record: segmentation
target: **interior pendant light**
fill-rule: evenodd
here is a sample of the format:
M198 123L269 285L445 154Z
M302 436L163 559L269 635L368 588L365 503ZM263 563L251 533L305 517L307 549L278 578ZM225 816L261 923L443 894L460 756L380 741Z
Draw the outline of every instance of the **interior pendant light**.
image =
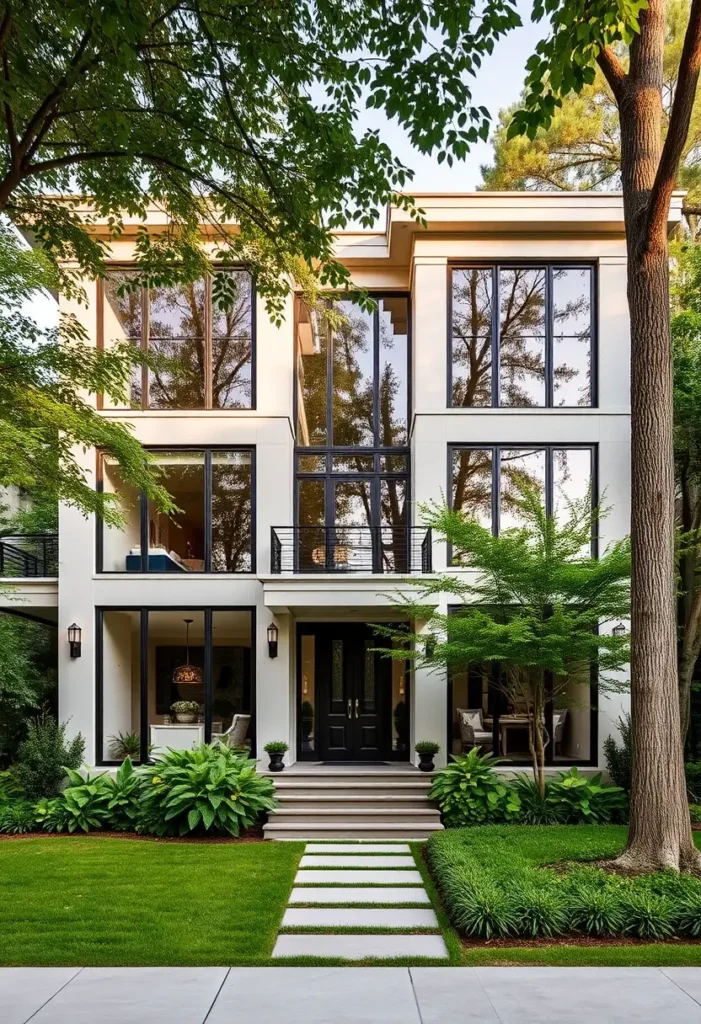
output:
M192 623L193 619L184 619L186 626L186 657L185 664L176 667L173 674L173 682L182 685L194 685L201 684L203 680L202 672L200 668L189 663L189 625Z

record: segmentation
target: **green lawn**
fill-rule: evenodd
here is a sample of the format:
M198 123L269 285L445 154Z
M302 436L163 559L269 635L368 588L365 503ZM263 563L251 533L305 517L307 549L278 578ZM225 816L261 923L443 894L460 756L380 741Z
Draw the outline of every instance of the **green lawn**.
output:
M94 966L213 965L252 964L268 962L304 843L257 843L241 844L173 843L82 837L0 841L0 965L77 965Z

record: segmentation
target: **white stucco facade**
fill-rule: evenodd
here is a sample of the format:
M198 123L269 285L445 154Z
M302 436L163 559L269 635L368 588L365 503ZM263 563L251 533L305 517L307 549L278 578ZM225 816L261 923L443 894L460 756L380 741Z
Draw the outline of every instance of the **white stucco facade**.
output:
M611 510L603 525L602 544L626 535L629 528L630 470L629 330L626 297L626 261L621 196L610 194L478 194L416 196L428 224L422 227L394 209L383 232L338 235L338 255L350 269L356 282L370 290L401 290L409 295L411 314L410 522L415 522L415 503L440 498L448 489L448 454L450 445L593 445L597 490ZM255 570L251 573L99 573L96 560L96 524L66 506L60 510L58 585L48 581L25 586L23 600L47 602L52 592L59 611L59 717L86 737L86 762L91 765L102 761L96 746L96 609L253 608L254 737L258 752L268 740L285 740L289 745L288 764L296 760L298 744L297 624L306 621L371 621L392 616L388 594L397 581L368 574L278 574L271 572L271 527L295 524L295 314L291 297L281 327L270 323L263 300L257 297L255 324L255 410L102 412L105 417L122 417L133 425L135 435L145 446L250 446L255 452ZM592 264L596 285L595 336L596 406L589 408L447 408L450 266L484 261ZM440 764L448 745L449 689L440 673L416 670L410 688L410 740L433 739L441 744ZM601 699L596 744L588 763L603 765L601 748L628 698ZM97 341L98 300L95 283L87 282L88 307L69 305ZM82 657L71 660L65 636L69 623L82 627ZM272 621L278 628L278 657L269 658L265 632ZM447 563L444 545L433 542L433 569L441 571ZM115 260L129 260L131 243L128 234L115 247ZM81 454L87 475L95 475L95 452ZM119 696L104 698L104 708L119 707ZM680 218L679 202L673 200L670 221Z

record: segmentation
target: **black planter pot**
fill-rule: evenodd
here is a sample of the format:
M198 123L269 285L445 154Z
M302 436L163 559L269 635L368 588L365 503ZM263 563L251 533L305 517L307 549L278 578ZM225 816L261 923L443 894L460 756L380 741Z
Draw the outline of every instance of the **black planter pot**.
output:
M419 770L426 772L432 772L435 766L433 759L434 755L430 753L420 753L419 756L420 757Z
M283 771L284 767L283 759L284 755L282 752L272 752L268 754L270 759L269 766L269 771L274 772L279 772Z

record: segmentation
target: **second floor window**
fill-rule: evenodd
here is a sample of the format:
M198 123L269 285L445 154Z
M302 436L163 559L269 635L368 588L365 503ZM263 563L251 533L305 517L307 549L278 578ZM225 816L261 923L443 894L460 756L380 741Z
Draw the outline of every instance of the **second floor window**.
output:
M129 285L135 280L135 271L124 268L110 271L103 284L102 344L107 347L119 341L128 341L161 357L163 363L155 369L137 368L131 385L130 408L157 409L250 409L255 407L254 350L254 290L250 273L242 269L223 270L210 277L192 282L163 287L134 288Z
M252 448L150 450L162 473L161 481L171 495L178 510L169 516L163 514L142 496L125 486L118 463L102 453L98 464L99 484L106 493L119 494L124 502L126 521L123 529L110 528L98 521L98 572L214 573L246 573L254 570L254 452Z
M459 408L484 407L586 407L595 405L594 342L594 269L589 265L499 265L452 267L448 406Z

